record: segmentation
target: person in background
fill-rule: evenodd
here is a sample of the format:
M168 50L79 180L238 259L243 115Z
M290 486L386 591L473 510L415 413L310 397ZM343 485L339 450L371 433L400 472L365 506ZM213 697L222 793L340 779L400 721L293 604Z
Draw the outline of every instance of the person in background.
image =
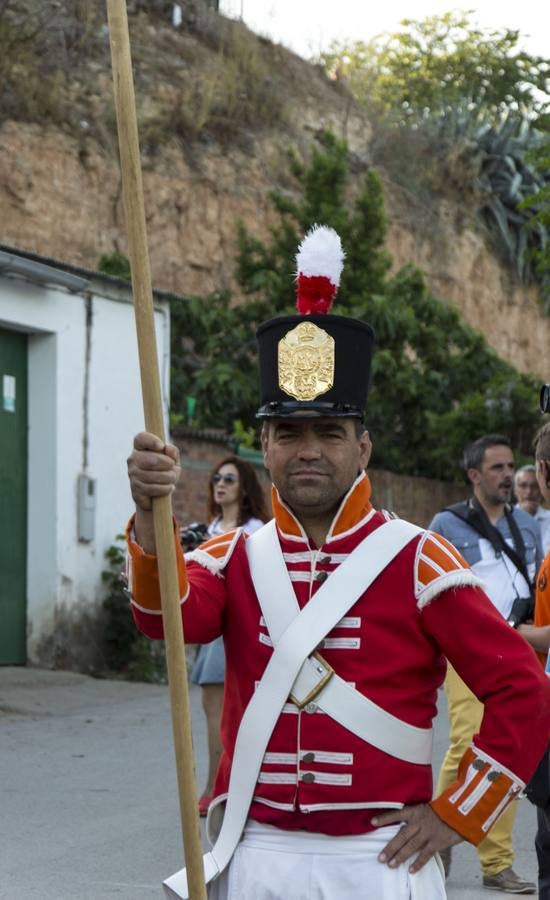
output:
M550 645L550 550L548 550L537 575L534 624L523 624L517 629L536 651L542 665L546 667ZM550 900L550 821L547 811L537 808L537 818L538 828L535 840L535 845L538 862L538 876L539 900ZM538 431L534 443L536 465L534 469L540 491L546 502L550 505L550 422Z
M534 465L529 464L521 467L516 471L514 481L514 493L517 500L517 505L525 512L532 516L539 522L541 533L543 554L547 554L550 550L550 509L544 508L541 504L543 496L539 487L536 469Z
M464 468L473 489L473 495L469 501L446 509L436 515L429 527L452 543L484 584L486 593L501 616L515 627L530 614L532 584L542 557L539 525L527 513L511 504L514 470L514 459L509 440L502 435L484 435L466 447L464 453ZM450 724L450 745L440 770L437 791L442 792L455 780L461 758L479 729L484 713L484 707L449 663L445 682ZM509 893L526 894L535 893L535 884L519 877L512 867L514 857L512 833L518 804L511 804L477 848L484 887ZM446 873L450 870L451 852L450 847L441 854Z
M232 455L222 460L213 470L209 479L209 492L207 514L209 523L206 529L205 540L240 526L249 535L263 525L269 518L262 488L253 466L239 457ZM220 636L210 643L200 646L191 674L191 681L201 686L203 708L206 715L208 751L208 772L206 785L199 802L200 815L206 815L210 801L215 777L221 753L220 724L223 701L225 673L225 657L223 640ZM192 551L186 554L186 559L193 559Z

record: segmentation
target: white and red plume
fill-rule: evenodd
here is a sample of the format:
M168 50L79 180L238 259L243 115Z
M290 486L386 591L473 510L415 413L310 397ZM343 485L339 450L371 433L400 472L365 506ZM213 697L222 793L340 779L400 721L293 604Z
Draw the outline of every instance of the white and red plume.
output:
M297 295L296 308L301 315L329 313L338 288L345 255L338 235L335 230L326 226L314 225L307 233L299 246L296 258L297 266Z

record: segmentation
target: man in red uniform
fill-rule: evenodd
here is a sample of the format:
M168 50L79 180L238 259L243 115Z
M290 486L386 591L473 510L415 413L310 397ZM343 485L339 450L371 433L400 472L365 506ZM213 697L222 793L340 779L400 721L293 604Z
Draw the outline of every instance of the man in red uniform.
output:
M317 229L303 241L298 258L298 316L274 319L259 328L263 457L272 477L274 520L247 539L240 530L211 539L188 557L188 588L181 600L186 639L199 643L224 635L227 665L222 734L224 748L209 814L210 830L220 832L205 864L211 900L297 900L305 897L439 900L446 895L436 852L463 839L478 843L510 802L515 801L541 755L550 726L550 690L527 646L496 612L463 559L446 540L372 508L370 486L366 472L371 444L363 424L373 332L364 322L325 314L336 289L341 263L340 239L328 229ZM130 586L136 623L149 637L163 637L150 498L171 492L179 476L177 450L149 434L139 434L128 464L136 515L129 527ZM486 707L483 724L463 758L454 784L432 801L431 742L437 692L445 673L446 656ZM170 897L187 897L183 871L165 882Z

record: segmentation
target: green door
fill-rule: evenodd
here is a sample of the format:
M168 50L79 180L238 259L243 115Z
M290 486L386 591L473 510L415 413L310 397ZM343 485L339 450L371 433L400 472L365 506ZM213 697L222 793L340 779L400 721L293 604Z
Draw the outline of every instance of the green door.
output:
M26 663L26 556L27 534L27 336L21 333L0 328L0 665L22 664Z

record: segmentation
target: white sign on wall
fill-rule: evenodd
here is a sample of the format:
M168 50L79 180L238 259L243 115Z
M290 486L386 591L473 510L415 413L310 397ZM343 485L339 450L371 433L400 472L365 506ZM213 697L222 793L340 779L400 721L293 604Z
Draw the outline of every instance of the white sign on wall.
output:
M3 410L7 412L15 412L16 390L16 381L15 376L3 374Z

